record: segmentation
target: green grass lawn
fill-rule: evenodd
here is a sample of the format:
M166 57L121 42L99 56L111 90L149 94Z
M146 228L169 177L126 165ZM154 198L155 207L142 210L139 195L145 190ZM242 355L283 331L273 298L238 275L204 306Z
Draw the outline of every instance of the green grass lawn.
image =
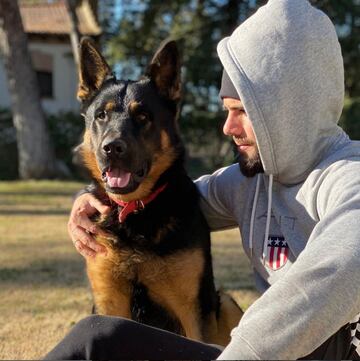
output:
M84 260L75 250L67 234L66 226L73 196L83 185L75 182L44 181L40 182L0 182L0 323L0 359L39 359L56 343L61 339L76 322L91 312L92 301L84 269ZM238 231L217 232L213 236L213 253L215 274L217 285L232 293L242 307L247 308L256 298L248 261L242 251Z

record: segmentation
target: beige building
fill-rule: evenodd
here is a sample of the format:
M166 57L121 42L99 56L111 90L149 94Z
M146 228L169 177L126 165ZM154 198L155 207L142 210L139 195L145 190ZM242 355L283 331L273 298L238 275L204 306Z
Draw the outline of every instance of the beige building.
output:
M20 5L21 15L25 31L28 35L28 42L34 68L38 76L43 107L46 112L52 114L64 111L71 111L78 112L79 104L76 98L77 80L77 73L70 42L70 34L71 24L64 0L51 1L43 0L21 0ZM102 33L96 18L96 1L86 0L79 0L76 12L79 24L79 30L82 35L97 37ZM6 75L0 57L0 108L10 108L10 99L7 87Z

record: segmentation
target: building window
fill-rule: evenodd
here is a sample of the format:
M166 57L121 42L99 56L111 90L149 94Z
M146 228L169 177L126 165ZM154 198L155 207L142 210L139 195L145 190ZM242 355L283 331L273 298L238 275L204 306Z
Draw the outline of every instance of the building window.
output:
M31 50L31 56L34 69L36 72L38 80L40 95L43 98L54 98L53 89L53 56L40 50Z
M40 96L43 98L53 98L53 77L51 72L41 71L36 71L37 75L39 87Z

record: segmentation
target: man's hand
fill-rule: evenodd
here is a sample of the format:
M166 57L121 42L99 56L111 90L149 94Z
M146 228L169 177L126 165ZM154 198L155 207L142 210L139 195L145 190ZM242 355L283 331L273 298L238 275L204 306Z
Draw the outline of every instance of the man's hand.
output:
M73 205L68 224L68 232L77 251L84 257L95 257L97 253L106 253L106 248L95 241L93 235L98 232L96 225L88 218L98 212L102 214L108 213L111 209L107 206L102 204L95 196L90 193L84 193L76 199Z

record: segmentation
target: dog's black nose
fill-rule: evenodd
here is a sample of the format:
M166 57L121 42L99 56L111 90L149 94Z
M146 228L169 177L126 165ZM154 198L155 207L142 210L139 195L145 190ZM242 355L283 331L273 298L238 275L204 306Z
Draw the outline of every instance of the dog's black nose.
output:
M109 157L118 157L122 156L126 153L127 147L126 143L122 140L118 139L117 140L109 141L105 140L103 143L102 148L105 154Z

